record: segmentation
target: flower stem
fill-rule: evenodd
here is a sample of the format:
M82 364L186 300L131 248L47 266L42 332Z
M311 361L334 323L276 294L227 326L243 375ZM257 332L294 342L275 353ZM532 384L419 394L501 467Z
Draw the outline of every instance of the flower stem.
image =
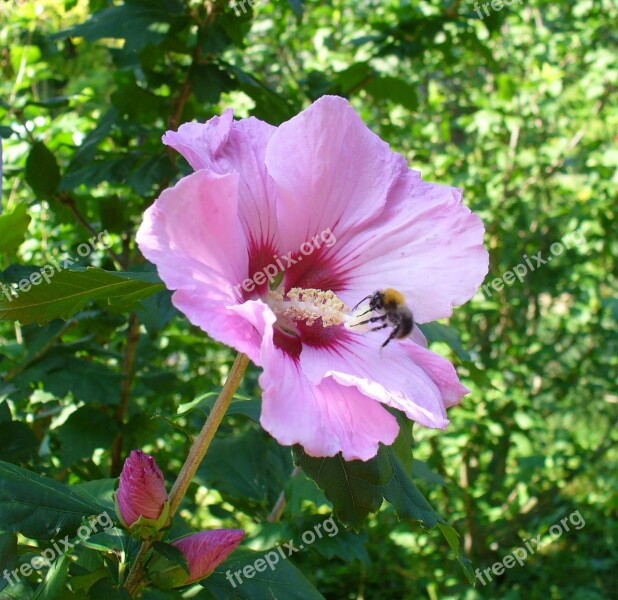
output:
M246 355L239 353L236 358L228 377L199 435L195 438L188 455L170 493L169 499L170 503L169 514L171 519L180 505L196 472L204 457L226 413L250 361ZM151 539L143 542L130 571L124 586L133 598L143 586L144 580L143 559L155 540Z

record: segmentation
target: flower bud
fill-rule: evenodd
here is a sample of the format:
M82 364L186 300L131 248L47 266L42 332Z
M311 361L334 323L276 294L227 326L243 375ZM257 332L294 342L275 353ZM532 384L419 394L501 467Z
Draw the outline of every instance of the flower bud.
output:
M117 513L121 522L131 533L143 538L150 537L166 525L168 520L169 507L168 496L163 475L154 458L144 453L140 450L133 450L125 463L120 478L119 486L115 497Z
M160 555L156 555L148 564L147 569L151 580L162 589L169 589L190 584L200 580L211 574L240 544L245 536L244 531L235 529L221 529L204 531L181 538L172 542L172 545L181 551L189 567L189 574L179 565Z

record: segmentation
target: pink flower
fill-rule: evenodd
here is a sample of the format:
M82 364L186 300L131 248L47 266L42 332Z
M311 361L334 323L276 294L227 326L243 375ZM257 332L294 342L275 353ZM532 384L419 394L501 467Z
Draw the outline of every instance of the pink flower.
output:
M311 456L332 456L341 451L345 460L367 460L376 455L379 443L392 444L398 432L397 420L384 407L394 407L424 426L444 428L448 423L445 409L459 402L467 391L446 359L428 350L423 335L416 327L410 339L394 340L379 353L390 330L364 332L352 326L344 303L350 306L378 290L391 287L403 292L418 324L450 316L454 307L473 297L488 269L488 255L483 245L483 222L462 203L461 189L424 182L419 173L408 169L405 159L370 131L346 100L328 95L277 128L253 118L234 121L231 109L204 124L190 123L164 135L164 142L178 150L196 171L163 193L147 211L137 236L138 245L173 293L174 305L210 336L247 354L263 371L259 381L263 391L262 426L284 445L301 444Z
M119 515L126 526L131 528L140 518L156 521L164 514L168 496L163 475L153 457L146 454L139 450L133 450L123 466L117 493L117 503Z
M204 531L184 537L173 542L172 545L178 548L186 558L190 572L188 580L184 581L183 585L195 582L211 574L215 568L225 561L228 557L241 543L245 535L244 531L235 529L216 530Z

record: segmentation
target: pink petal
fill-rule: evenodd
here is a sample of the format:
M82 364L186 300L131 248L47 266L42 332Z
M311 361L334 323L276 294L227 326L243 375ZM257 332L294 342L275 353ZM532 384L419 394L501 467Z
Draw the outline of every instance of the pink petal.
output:
M395 418L378 403L356 389L340 385L334 379L328 378L315 385L304 375L298 363L272 344L272 326L266 328L260 359L265 370L258 380L263 390L261 425L283 445L301 444L310 456L333 456L341 451L345 460L368 460L377 454L379 443L392 444L398 433L399 427Z
M246 239L238 218L237 195L237 175L219 175L203 170L182 179L176 186L165 191L145 213L144 220L136 236L137 242L144 256L156 265L159 275L169 289L177 290L172 298L174 305L187 316L191 322L205 330L210 336L251 356L256 355L260 342L252 325L229 312L228 308L240 302L242 295L237 285L247 277L248 263Z
M469 390L460 384L454 368L448 360L408 340L399 340L391 342L380 355L380 346L386 337L384 331L346 337L345 342L332 349L304 346L300 359L303 373L315 384L325 377L331 377L341 385L353 386L362 393L384 404L403 411L411 419L425 426L444 429L448 423L446 407L458 403Z
M125 462L121 473L118 490L118 504L123 521L130 526L142 516L155 521L161 515L164 504L168 498L164 477L154 458L144 453L140 450L133 450Z
M336 234L364 223L380 212L385 203L388 191L406 167L404 159L390 151L388 145L369 130L346 99L325 95L297 116L279 126L269 142L266 153L266 165L277 186L279 198L277 209L279 223L283 225L280 233L284 248L297 251L302 243L311 240L313 236L329 228Z
M488 271L488 254L483 244L484 227L479 217L463 204L461 190L422 181L415 172L411 171L401 178L389 198L384 213L364 230L349 232L347 239L342 237L335 246L337 269L346 274L347 288L339 297L353 305L364 296L377 290L393 286L405 295L416 322L422 323L452 315L452 306L461 305L474 296Z
M188 123L181 125L177 132L171 131L166 132L162 139L163 143L175 149L187 160L194 170L207 168L216 172L216 160L226 142L233 123L233 109L228 109L220 116L215 116L206 123Z
M203 169L182 179L175 186L164 191L151 207L145 212L144 219L136 235L137 243L146 258L157 265L159 274L170 289L193 289L205 284L220 290L217 297L233 300L232 290L225 289L228 284L235 284L246 276L248 262L246 240L238 219L237 190L237 175L218 175Z
M266 246L270 248L269 259L276 253L277 226L275 201L276 195L274 184L265 168L265 153L267 144L276 128L254 117L233 122L233 111L229 109L220 117L214 117L206 123L188 123L181 126L177 132L169 131L163 136L163 141L181 153L196 170L206 168L218 174L238 173L239 177L238 191L240 219L250 245L257 247ZM252 269L252 273L266 265L259 265Z

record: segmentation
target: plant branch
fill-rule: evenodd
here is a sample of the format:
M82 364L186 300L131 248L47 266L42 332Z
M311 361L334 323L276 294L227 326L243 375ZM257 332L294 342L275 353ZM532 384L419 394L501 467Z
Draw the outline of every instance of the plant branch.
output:
M56 196L61 202L71 210L80 224L93 235L98 236L99 234L90 224L80 212L73 197L66 193L60 193ZM116 264L116 267L120 270L127 270L128 266L119 255L114 252L109 246L105 249L112 259Z
M116 415L120 430L116 437L112 446L111 455L111 476L116 477L120 474L122 459L123 434L122 429L124 425L129 405L132 386L135 374L135 363L137 346L139 341L140 334L139 327L139 321L136 313L131 313L129 320L129 324L127 332L127 340L125 348L123 366L123 373L124 377L122 385L120 401Z
M239 353L236 358L229 375L200 433L195 439L183 466L171 490L169 499L170 503L169 513L170 519L174 516L184 497L226 413L250 361L246 355ZM131 597L135 596L143 586L144 578L143 559L155 540L144 541L130 571L125 586Z
M267 517L266 521L273 523L279 521L286 507L287 501L285 494L285 490L282 490L271 512ZM301 471L301 467L296 466L289 477L293 478L299 475Z

